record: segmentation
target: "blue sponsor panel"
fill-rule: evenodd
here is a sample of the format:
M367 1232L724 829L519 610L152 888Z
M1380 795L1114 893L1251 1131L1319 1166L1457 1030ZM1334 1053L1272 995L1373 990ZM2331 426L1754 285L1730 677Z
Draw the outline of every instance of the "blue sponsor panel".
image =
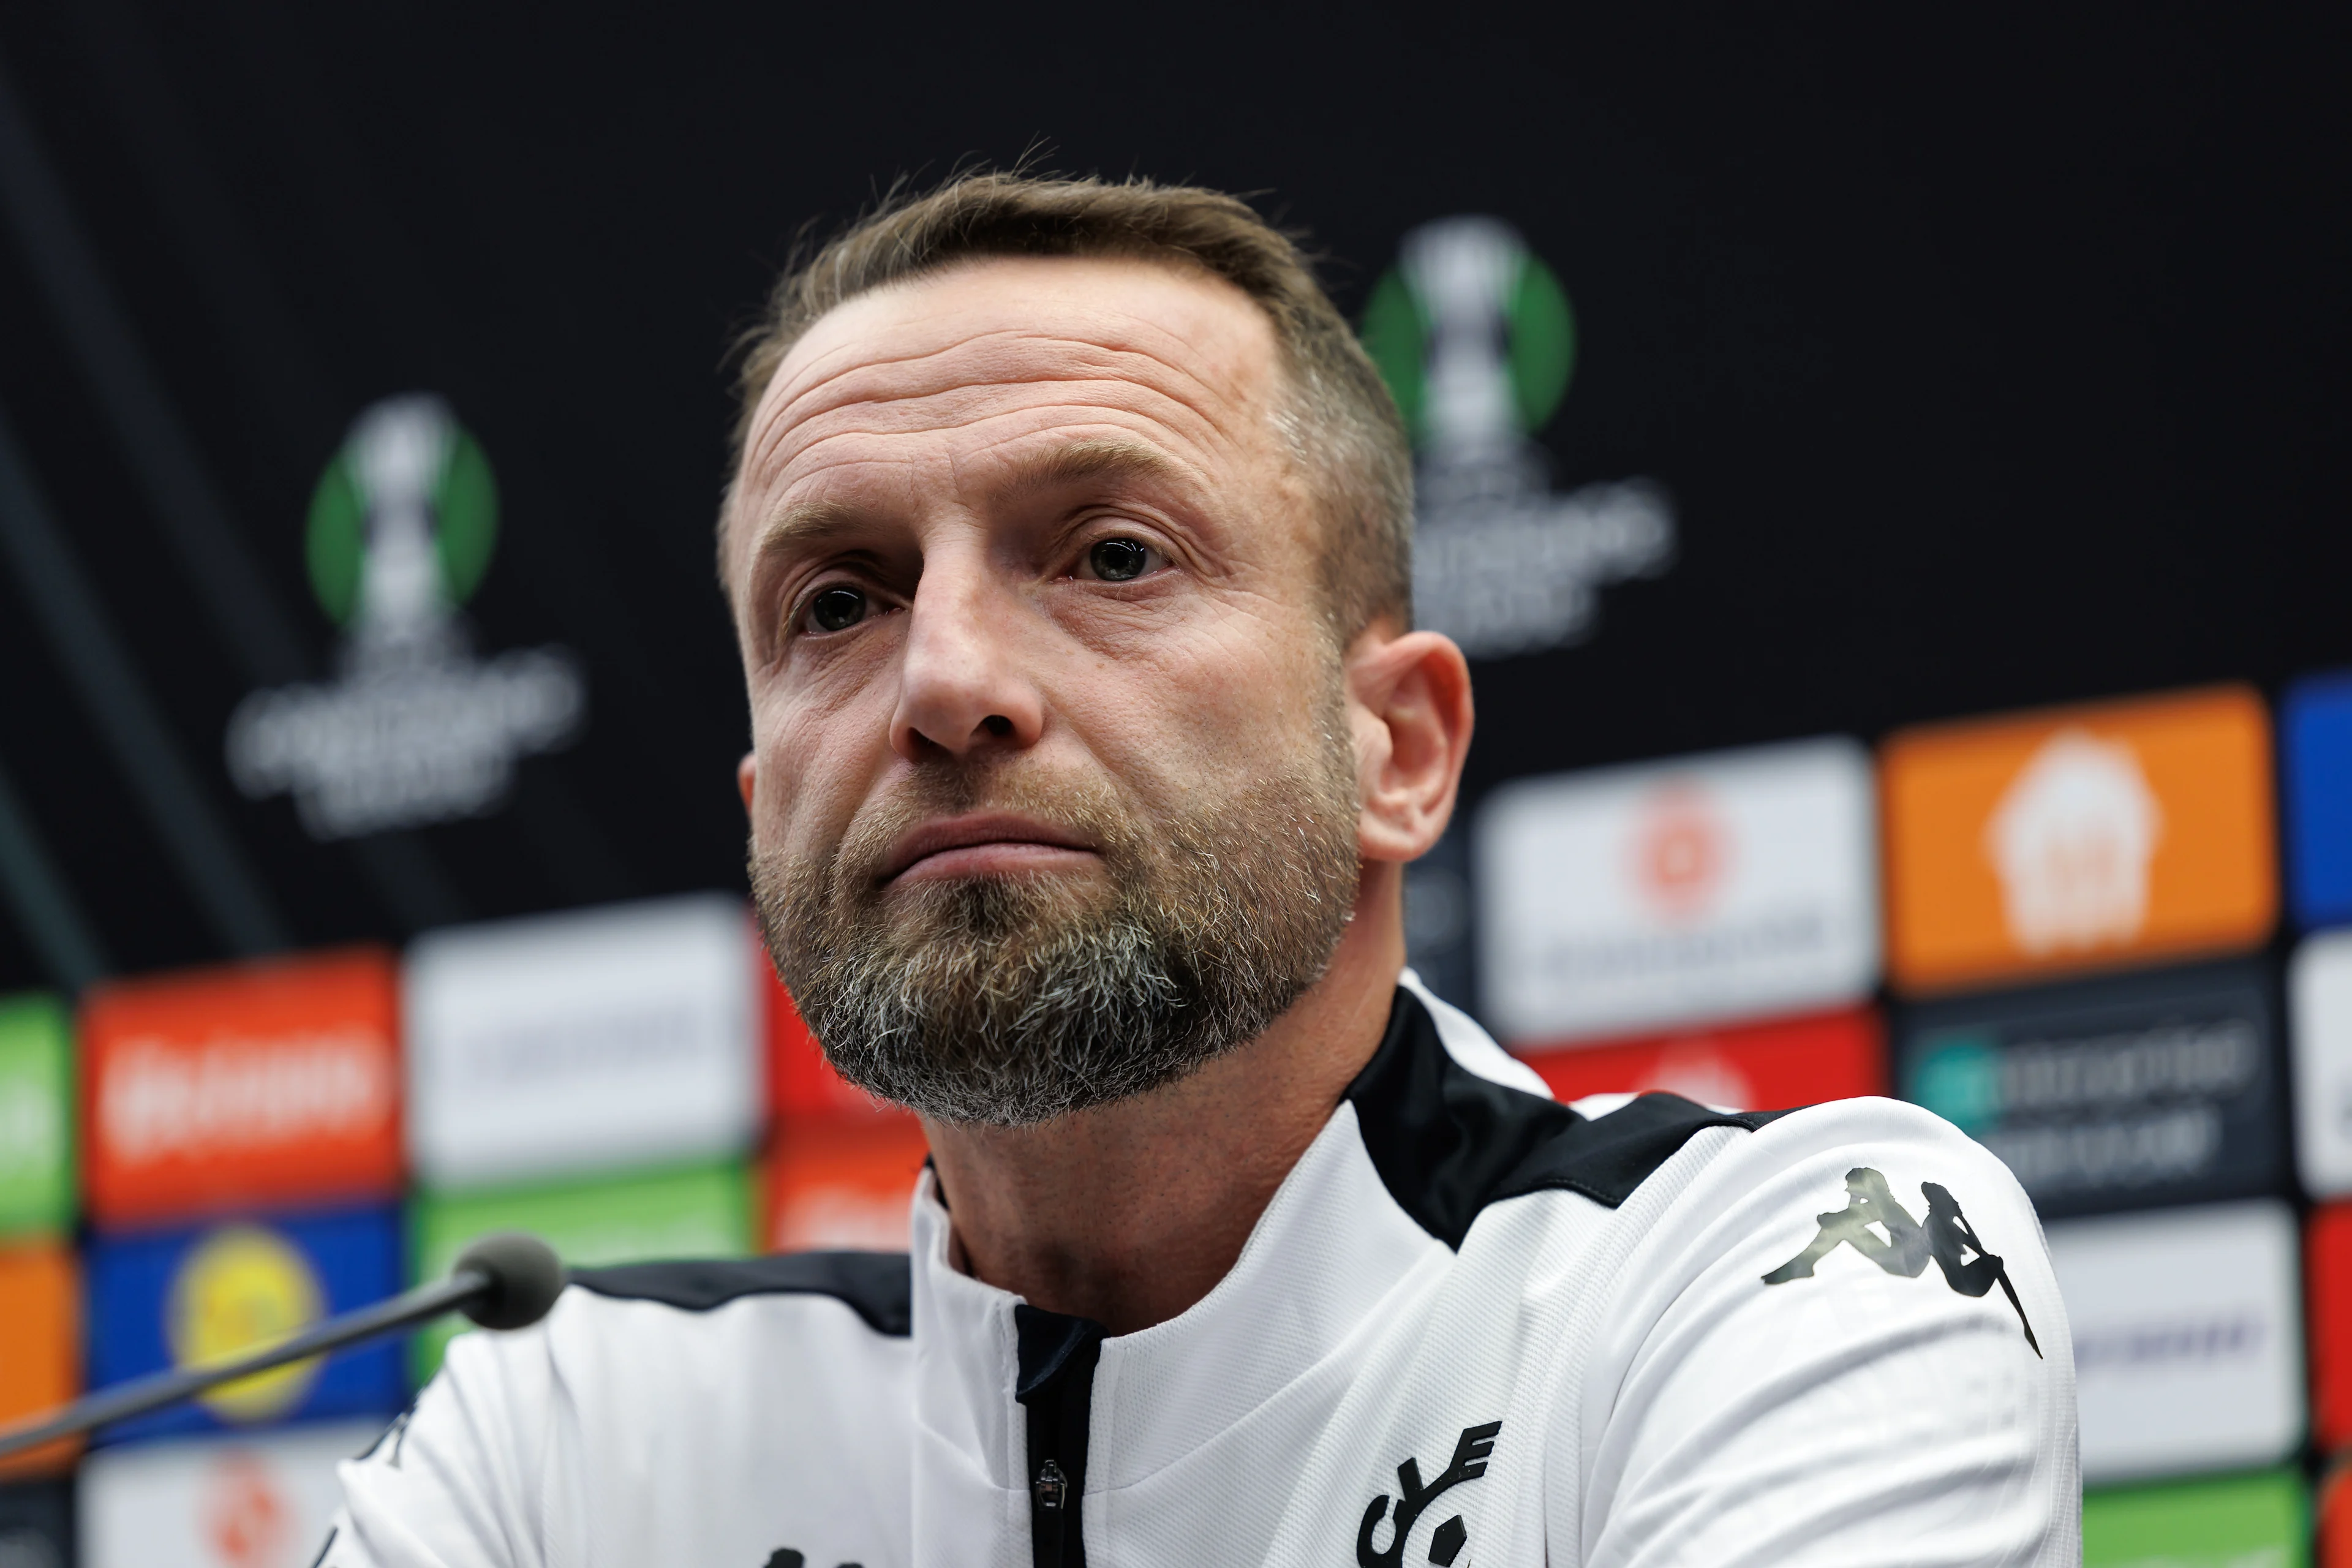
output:
M2303 680L2288 691L2282 708L2283 783L2288 833L2288 879L2292 908L2299 923L2310 927L2352 921L2352 671Z
M2288 1177L2283 1075L2269 977L2259 963L2242 962L1970 997L1906 1010L1897 1026L1896 1079L1902 1096L1954 1121L2009 1163L2045 1218L2284 1192Z
M325 1317L373 1302L401 1289L401 1229L395 1206L381 1206L289 1217L247 1219L95 1238L88 1253L90 1386L100 1387L169 1368L214 1363L282 1339ZM391 1412L405 1396L400 1346L394 1341L284 1367L214 1390L199 1401L110 1429L100 1441L254 1426L292 1419Z

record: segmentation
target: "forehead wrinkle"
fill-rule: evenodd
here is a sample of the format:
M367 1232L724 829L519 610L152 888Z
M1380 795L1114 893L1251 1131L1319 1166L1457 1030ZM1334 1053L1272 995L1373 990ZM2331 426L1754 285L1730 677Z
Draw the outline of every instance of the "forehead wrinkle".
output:
M1229 445L1234 436L1210 413L1181 398L1152 391L1148 397L1073 401L1058 397L1039 397L1008 406L985 406L992 400L977 392L971 400L984 405L981 412L956 419L951 424L966 439L994 445L1057 427L1098 426L1117 431L1126 439L1175 449L1213 449ZM762 464L773 478L823 458L825 448L845 442L873 442L878 449L859 454L868 461L903 442L923 442L949 422L910 420L896 428L875 428L871 424L819 417L803 422L787 436L780 436L773 464ZM1058 380L1024 384L1038 388L1072 385L1101 385L1132 391L1134 383L1073 383ZM1010 424L1017 427L1011 434L997 434L998 427Z
M1278 455L1286 450L1279 426L1280 385L1264 391L1268 377L1278 383L1287 375L1277 349L1251 364L1248 356L1212 350L1146 315L1115 310L1072 331L1009 324L898 353L889 343L950 318L947 311L919 322L898 322L820 348L802 364L782 366L770 386L733 488L758 489L837 433L821 431L794 448L794 437L812 437L806 426L851 406L908 407L942 395L962 405L986 397L992 389L1045 384L1101 385L1153 397L1186 411L1202 427L1181 433L1214 447L1255 432L1270 438ZM972 376L969 360L1021 358L1019 344L1059 343L1097 375L1070 375L1067 367L996 365L984 379ZM902 392L857 384L927 361L939 363L934 384ZM1179 432L1185 422L1140 407L1129 396L1108 398L1087 410L1097 415L1117 409ZM1273 326L1248 300L1235 300L1254 327L1245 336L1266 348ZM1220 402L1244 415L1244 428L1230 428L1212 410ZM1032 413L1051 405L1041 399L1005 413ZM1123 331L1104 334L1098 329L1114 321ZM1180 359L1204 361L1196 370ZM1138 362L1150 372L1134 374Z
M935 401L952 410L1010 389L1059 384L1127 389L1175 402L1206 418L1213 403L1223 402L1245 410L1255 401L1241 387L1223 386L1167 356L1139 347L1119 348L1055 339L1079 352L1055 357L1062 363L1019 363L1025 356L971 353L969 342L929 354L884 361L865 361L783 395L765 423L777 435L844 409L908 407ZM936 373L911 384L891 384L900 368L938 361ZM970 364L971 358L1012 363Z
M1181 313L1188 319L1175 327L1118 299L1087 303L1066 297L1014 303L1001 298L983 305L950 303L920 314L884 321L855 332L842 331L841 312L856 316L860 303L885 298L897 290L887 289L847 302L813 326L778 368L775 379L789 386L796 379L794 360L813 338L819 344L801 361L798 370L830 374L825 362L865 352L860 363L881 364L910 362L961 348L1043 340L1118 351L1155 338L1197 351L1214 331L1201 317L1226 312L1199 309L1205 301L1196 299ZM1236 309L1250 324L1239 333L1279 353L1273 323L1262 309L1237 290L1219 303ZM835 344L823 344L829 327L842 334ZM919 345L903 353L893 345L912 339Z
M1211 334L1179 331L1145 313L1111 305L1087 306L1063 301L1044 308L1080 318L1040 324L1033 319L1002 324L964 325L973 311L970 306L943 309L913 320L887 321L831 344L821 343L796 365L789 353L771 386L768 400L788 405L800 402L826 384L933 360L947 362L942 371L959 379L974 379L952 362L976 357L985 361L1015 355L1024 344L1046 343L1080 353L1119 357L1136 353L1186 380L1204 380L1169 353L1221 362L1205 369L1248 374L1231 354L1202 348ZM1251 323L1242 333L1256 348L1279 350L1264 312L1238 295L1229 303ZM1002 318L1011 307L1000 300L992 312ZM826 322L812 327L810 336L823 339ZM1010 379L994 371L981 379ZM843 309L856 313L859 301L852 300ZM1202 315L1197 300L1187 315Z

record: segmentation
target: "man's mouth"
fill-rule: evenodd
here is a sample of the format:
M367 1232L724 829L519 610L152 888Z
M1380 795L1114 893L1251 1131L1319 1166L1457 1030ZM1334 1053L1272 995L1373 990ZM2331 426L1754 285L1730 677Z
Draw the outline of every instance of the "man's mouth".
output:
M1074 832L1015 814L981 813L928 822L900 837L883 863L881 879L885 885L1052 869L1098 858L1096 848Z

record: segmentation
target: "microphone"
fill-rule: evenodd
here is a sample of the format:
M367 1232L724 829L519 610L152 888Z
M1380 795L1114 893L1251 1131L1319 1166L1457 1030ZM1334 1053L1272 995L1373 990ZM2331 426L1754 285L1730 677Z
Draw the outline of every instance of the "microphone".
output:
M32 1422L0 1431L0 1460L20 1451L186 1401L219 1384L396 1331L456 1310L483 1328L512 1331L538 1321L551 1309L568 1281L568 1268L545 1241L523 1232L501 1232L481 1237L466 1248L446 1278L314 1325L286 1341L225 1363L159 1373L92 1394Z

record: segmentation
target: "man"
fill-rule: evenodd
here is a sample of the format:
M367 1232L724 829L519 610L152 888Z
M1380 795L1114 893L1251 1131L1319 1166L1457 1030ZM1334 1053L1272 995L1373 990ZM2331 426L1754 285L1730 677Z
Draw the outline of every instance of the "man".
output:
M1555 1106L1532 1074L1402 970L1401 870L1444 831L1472 729L1466 666L1446 638L1409 629L1409 458L1392 405L1296 249L1236 200L1202 190L977 174L868 217L785 279L751 349L719 554L750 691L753 748L740 767L755 889L777 966L840 1071L922 1114L934 1158L914 1198L912 1259L840 1255L592 1272L532 1331L461 1338L410 1415L343 1476L348 1501L322 1562L335 1565L1271 1564L2063 1563L2080 1553L2070 1341L2032 1210L1996 1160L1925 1112L1874 1100L1771 1116L1719 1112L1667 1096Z

